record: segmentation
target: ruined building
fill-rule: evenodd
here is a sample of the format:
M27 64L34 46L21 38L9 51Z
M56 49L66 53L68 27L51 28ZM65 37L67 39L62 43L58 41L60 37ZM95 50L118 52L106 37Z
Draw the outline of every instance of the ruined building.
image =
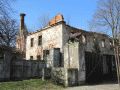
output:
M62 83L67 86L68 85L81 84L87 82L87 83L92 82L98 82L104 80L114 80L116 76L116 72L114 56L113 51L112 43L112 39L107 35L94 32L91 32L76 28L66 24L65 20L64 22L64 17L60 14L59 14L49 21L49 24L45 27L32 33L27 33L24 23L24 18L25 14L21 14L21 21L20 30L18 35L16 47L23 52L25 52L26 60L44 60L46 56L47 63L46 61L47 65L48 68L52 68L52 72L56 77L59 82Z

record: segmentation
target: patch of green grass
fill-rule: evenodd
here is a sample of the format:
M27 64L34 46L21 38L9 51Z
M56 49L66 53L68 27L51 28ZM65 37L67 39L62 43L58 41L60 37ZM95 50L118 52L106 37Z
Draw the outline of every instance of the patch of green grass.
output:
M19 81L5 82L1 82L0 85L0 90L63 90L63 87L55 85L50 81L43 81L40 79L32 79L28 80Z

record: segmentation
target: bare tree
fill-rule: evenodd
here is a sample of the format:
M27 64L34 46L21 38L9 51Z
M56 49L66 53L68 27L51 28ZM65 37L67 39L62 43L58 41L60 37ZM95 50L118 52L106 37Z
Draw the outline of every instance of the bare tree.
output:
M0 16L4 15L5 14L10 14L13 10L11 7L11 2L16 0L0 0Z
M16 45L15 44L15 40L18 28L18 27L17 23L15 19L12 19L11 15L10 17L10 13L12 12L12 9L10 5L10 1L14 1L12 0L0 0L0 45L10 46L9 47Z
M119 81L120 75L120 71L119 56L118 49L118 45L116 41L118 38L118 32L120 35L120 0L99 0L98 5L98 7L93 17L92 23L92 27L91 25L92 29L94 26L95 28L98 27L100 28L98 29L101 29L105 31L106 29L107 31L107 32L111 33L111 35L113 38L113 43L115 58L117 71L118 81L119 85L120 83L120 79Z
M119 33L120 25L120 0L105 0L101 1L101 0L98 2L98 7L94 15L94 19L93 17L94 23L95 25L101 27L103 30L103 28L109 30L111 30L107 32L111 32L112 30L112 35L115 39L117 36L118 31Z
M18 26L16 22L17 21L6 16L2 17L0 19L0 45L4 45L10 47L15 45L16 36L18 28Z

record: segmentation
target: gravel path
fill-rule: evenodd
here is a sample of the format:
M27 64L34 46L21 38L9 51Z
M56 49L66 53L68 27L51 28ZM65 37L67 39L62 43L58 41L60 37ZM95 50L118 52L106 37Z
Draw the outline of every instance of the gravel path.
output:
M104 84L100 85L88 85L75 87L69 87L64 90L119 90L120 90L120 88L118 89L118 84Z

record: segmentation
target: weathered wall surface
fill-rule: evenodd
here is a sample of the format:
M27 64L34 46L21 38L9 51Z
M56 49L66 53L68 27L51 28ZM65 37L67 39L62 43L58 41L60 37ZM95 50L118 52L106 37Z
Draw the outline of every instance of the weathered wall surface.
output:
M68 86L68 77L67 73L68 75L67 71L68 72L66 68L52 68L52 80L53 78L54 82L64 84L66 86Z
M44 52L45 56L44 54L44 60L46 60L46 63L47 67L51 68L54 67L59 67L61 63L60 49L61 48L54 48L49 50L49 54L45 54Z
M51 70L49 68L45 68L46 66L45 62L43 61L31 60L27 61L29 60L12 60L11 63L10 61L8 65L8 62L6 66L6 62L3 60L1 60L0 63L0 81L13 80L19 80L31 78L35 78L36 76L36 78L40 77L41 78L43 74L42 69L44 68L45 71L44 72L45 78L50 78L51 76Z
M66 42L67 44L70 36L70 29L65 25L67 24L63 24L62 30L63 28L62 33L63 33L62 36L62 41L63 49L64 47L66 44Z
M11 64L11 72L10 70L11 74L11 79L24 79L38 77L42 77L42 69L45 68L45 62L44 61L30 60L32 61L28 60L30 61L26 60L13 60ZM49 73L51 72L46 72ZM47 73L46 75L48 75Z
M78 69L78 83L81 84L85 82L86 80L86 70L85 61L86 63L85 56L85 52L92 52L97 53L103 55L113 55L113 50L112 48L110 39L105 35L100 34L96 33L86 33L80 32L82 33L80 37L79 35L79 39L76 40L79 42L75 42L75 41L67 43L64 48L64 68L73 69L73 68ZM104 39L104 46L102 46L102 42ZM84 35L84 40L83 38Z
M85 57L85 52L89 52L93 53L91 52L103 55L113 55L113 50L111 44L110 38L109 38L105 35L100 34L96 33L83 33L80 38L79 39L80 44L78 45L80 45L79 54L80 59L79 60L79 67L80 65L78 75L79 76L78 79L80 84L85 82L86 80L86 66L85 62L86 64L86 58L85 60L86 55ZM82 35L85 37L85 42L83 42L83 40ZM104 47L102 46L102 42L104 39ZM94 57L93 59L95 59ZM104 62L104 59L103 60Z
M78 77L76 77L75 79L76 81L76 78L78 78L78 83L80 83L80 84L85 82L85 59L84 52L84 48L83 48L79 46L79 42L73 42L75 43L69 42L69 44L66 44L64 50L64 68L66 68L70 70L75 69L78 71Z
M22 52L25 52L26 50L26 37L24 36L17 36L16 44L16 48Z
M44 30L33 34L28 36L27 37L26 52L26 59L29 60L31 55L32 57L33 55L33 59L36 60L37 59L36 56L38 55L42 55L43 57L43 50L49 50L53 48L61 48L61 52L62 50L62 24L58 24L60 25L55 25L57 26L50 27ZM38 36L39 36L42 35L42 45L40 46L38 46ZM31 38L34 38L34 43L33 47L30 46L30 42Z
M4 61L2 60L0 60L0 78L1 82L5 77L4 76L5 73L4 72Z
M67 68L79 68L79 43L78 42L74 43L69 42L71 43L67 44L66 45L64 48L64 67Z
M85 82L86 78L86 72L85 59L85 47L81 47L81 44L79 47L79 69L78 74L79 78L78 76L78 82L79 84L83 84Z
M0 60L0 81L11 80L21 79L36 78L34 77L38 78L43 76L43 70L44 68L44 72L45 78L50 78L51 76L51 69L49 68L54 67L59 67L60 59L60 48L56 48L52 49L48 52L44 54L47 56L44 56L44 60L31 60L17 59L13 58L15 59L12 58L12 53L8 52L4 52L5 56L4 54L4 60Z
M106 54L113 55L113 48L112 50L113 47L111 45L111 41L109 37L108 36L96 33L91 33L93 34L89 33L82 34L85 36L86 41L87 42L83 44L82 42L81 46L82 44L85 49L85 51L94 52L98 51L94 48L96 46L94 46L96 42L97 44L101 54ZM102 42L104 39L104 47L102 46Z
M65 81L65 85L67 86L71 84L72 85L76 83L77 83L79 78L77 77L82 77L77 73L79 72L79 68L81 64L79 54L79 42L73 42L75 43L70 42L64 46L64 69L68 70L65 72L65 77L66 77Z
M43 30L44 31L37 32L28 36L27 37L26 52L26 58L27 60L30 59L30 56L34 56L33 59L35 60L37 55L42 55L43 57L43 50L49 50L53 48L60 48L60 51L63 52L64 45L68 42L70 35L70 33L72 29L70 29L70 28L66 26L66 24L61 22L60 24L49 27ZM42 35L42 45L40 46L38 46L38 36L39 36ZM34 38L34 46L32 47L30 47L30 39L33 38Z
M12 57L12 53L8 52L9 51L4 51L4 59L2 60L0 60L0 81L3 81L11 79L10 78L10 64Z

